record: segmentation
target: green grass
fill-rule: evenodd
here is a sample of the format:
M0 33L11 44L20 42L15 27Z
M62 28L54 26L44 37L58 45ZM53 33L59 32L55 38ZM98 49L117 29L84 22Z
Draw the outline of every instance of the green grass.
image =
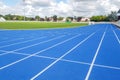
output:
M71 28L75 27L89 25L86 23L65 23L51 22L0 22L0 29L42 29L55 28Z

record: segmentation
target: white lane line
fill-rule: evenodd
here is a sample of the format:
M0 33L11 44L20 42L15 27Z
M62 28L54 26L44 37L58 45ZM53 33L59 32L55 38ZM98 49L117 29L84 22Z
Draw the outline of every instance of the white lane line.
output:
M117 35L115 31L113 29L113 32L119 44L120 44L120 40Z
M102 68L112 69L116 70L120 70L120 67L108 66L106 65L94 64L94 66ZM69 60L65 59L61 59L61 61L69 62L74 63L80 64L91 65L90 63L77 61ZM51 58L44 56L38 56L38 57L50 59L54 59L55 61L55 58L49 57Z
M45 43L58 39L63 37L65 36L61 36L57 37L44 41L34 44L20 48L14 50L6 53L1 54L0 56L2 56L13 52L16 51L25 49L35 46Z
M37 57L50 59L54 60L58 58L44 56L35 55L32 57ZM26 56L30 56L31 54L24 53L18 52L13 52L10 54L16 54ZM8 52L10 51L0 50L2 52Z
M94 64L94 66L105 68L117 70L120 70L120 67L108 66L104 65Z
M82 44L96 33L93 33L86 38L80 42L71 49L68 51L63 55L56 60L46 67L41 71L30 79L30 80L34 80L35 79L47 70L59 61L64 57L74 50L75 49Z
M7 45L1 46L0 47L1 48L2 48L15 45L25 43L32 41L38 40L46 37L41 37L39 38L33 39L25 41L20 42Z
M108 66L106 65L94 64L94 66L99 67L111 69L118 70L120 70L120 67ZM59 60L62 61L73 63L80 64L90 65L90 63L77 61L64 59ZM32 57L36 57L43 58L53 60L57 60L59 58L45 56L35 55ZM18 52L14 52L11 54L16 54L25 56L29 56L31 54L22 53ZM0 50L2 52L10 52L8 51Z
M32 57L33 56L41 53L45 51L55 47L66 42L79 36L81 35L79 34L73 37L58 43L53 45L49 47L39 51L35 53L23 58L11 63L6 65L2 67L0 67L0 71L1 70L8 67L20 62ZM11 51L10 50L10 52L11 52Z
M16 39L11 40L7 41L9 40L3 41L0 42L0 43L9 42L20 40L25 38L18 38Z
M61 59L61 61L69 62L73 63L77 63L82 64L90 65L90 63L83 62L70 60L65 59ZM33 57L46 58L46 59L57 60L59 58L45 56L35 55ZM14 52L11 54L16 54L26 56L32 55L30 54L22 53L18 52ZM8 52L10 51L0 50L2 52Z
M114 29L113 28L111 24L112 29L111 27L111 29L113 32L119 44L120 44L120 40Z
M92 70L96 59L100 49L104 38L106 33L107 28L106 28L102 36L101 40L99 44L96 52L94 56L91 64L87 74L85 78L85 80L88 80L90 76Z
M4 52L6 53L1 53L0 56L1 56L9 53Z

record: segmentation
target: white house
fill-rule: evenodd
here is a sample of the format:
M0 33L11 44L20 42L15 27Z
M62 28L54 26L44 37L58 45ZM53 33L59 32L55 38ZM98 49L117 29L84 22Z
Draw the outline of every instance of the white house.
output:
M90 18L83 17L81 20L83 22L89 22L90 20Z

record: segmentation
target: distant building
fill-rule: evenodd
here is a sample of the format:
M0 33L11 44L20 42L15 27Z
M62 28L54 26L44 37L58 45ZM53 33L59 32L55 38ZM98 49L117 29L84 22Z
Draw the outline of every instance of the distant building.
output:
M0 17L0 22L7 21L2 17Z
M117 11L118 20L120 20L120 8L118 12Z
M82 19L81 17L81 22L86 22L90 21L90 18L83 17Z
M65 22L67 18L65 16L62 21Z

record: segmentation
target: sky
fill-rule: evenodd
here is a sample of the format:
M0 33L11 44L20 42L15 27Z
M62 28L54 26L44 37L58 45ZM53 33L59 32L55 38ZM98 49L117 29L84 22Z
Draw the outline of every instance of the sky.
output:
M0 0L0 14L4 15L9 14L22 15L31 16L29 17L34 16L36 16L37 15L41 17L57 15L57 16L61 16L65 17L70 16L79 16L90 17L94 15L106 15L110 13L112 11L118 11L120 8L120 0Z

